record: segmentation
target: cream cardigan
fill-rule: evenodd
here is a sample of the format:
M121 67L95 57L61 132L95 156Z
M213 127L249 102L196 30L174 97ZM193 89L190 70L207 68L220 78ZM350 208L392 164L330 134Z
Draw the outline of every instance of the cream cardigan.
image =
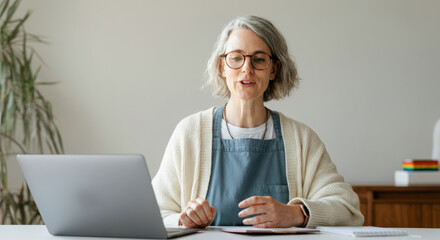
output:
M279 112L285 148L286 170L290 200L288 204L301 203L305 204L310 212L310 216L307 227L315 227L321 225L362 225L364 220L363 216L359 210L359 198L353 191L351 186L343 181L343 177L338 173L327 152L324 145L314 131L304 124L288 118ZM167 227L177 227L180 213L189 201L199 197L206 198L210 178L211 168L212 131L214 108L194 114L182 120L177 126L169 141L160 167L152 182L153 186L163 219Z

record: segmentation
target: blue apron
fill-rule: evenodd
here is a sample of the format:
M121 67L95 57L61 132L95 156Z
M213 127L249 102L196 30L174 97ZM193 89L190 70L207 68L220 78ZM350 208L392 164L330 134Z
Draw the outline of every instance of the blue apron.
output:
M209 186L206 198L210 205L215 207L217 211L216 216L211 225L220 226L232 226L243 225L244 218L239 218L238 214L242 209L238 208L238 203L247 198L254 196L271 196L278 201L287 204L289 197L286 175L284 144L281 131L280 119L278 114L270 111L271 116L273 120L276 137L275 139L266 140L252 139L248 138L242 139L221 139L221 126L223 107L219 107L216 111L214 116L213 131L212 154L212 166Z

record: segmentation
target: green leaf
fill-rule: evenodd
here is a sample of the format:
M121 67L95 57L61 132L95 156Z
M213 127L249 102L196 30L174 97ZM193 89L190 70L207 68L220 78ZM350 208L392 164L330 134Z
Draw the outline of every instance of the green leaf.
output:
M20 2L21 1L17 0L16 1L15 0L9 8L8 8L7 12L7 16L5 20L5 23L9 23L11 20L14 14L20 3Z
M0 18L2 17L6 10L9 4L9 0L5 0L7 1L2 1L0 4L1 11L0 12Z
M57 152L57 154L63 154L64 152L64 148L62 138L60 133L58 129L58 128L55 127L56 133L57 135L57 139L60 146L59 145L60 152Z
M14 29L8 37L7 41L11 41L16 38L19 33L20 29L24 23L28 18L30 16L30 12L29 12L20 20L19 21L17 25L16 25Z
M2 188L4 192L4 194L8 193L8 182L7 171L6 160L5 155L0 145L0 176L1 180Z
M0 131L0 136L1 136L8 139L10 141L15 144L16 144L17 148L18 146L24 155L25 154L27 153L24 148L20 143L21 142L19 142L11 136L7 135L9 134L1 133Z
M55 85L59 83L59 81L54 81L56 82L37 82L36 85Z
M12 119L14 115L13 111L15 110L14 105L14 93L12 92L10 92L7 101L6 106L5 123L6 132L9 133L11 129L12 123Z

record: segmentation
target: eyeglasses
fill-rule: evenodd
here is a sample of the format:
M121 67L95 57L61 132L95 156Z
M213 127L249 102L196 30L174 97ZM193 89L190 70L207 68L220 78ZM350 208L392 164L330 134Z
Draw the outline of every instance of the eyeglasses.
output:
M250 57L252 67L257 70L262 70L267 69L270 65L271 61L275 58L265 53L258 53L251 55L247 55L243 54L240 52L233 51L222 55L221 57L224 57L225 61L228 66L229 67L233 69L240 69L244 64L246 60L246 57Z

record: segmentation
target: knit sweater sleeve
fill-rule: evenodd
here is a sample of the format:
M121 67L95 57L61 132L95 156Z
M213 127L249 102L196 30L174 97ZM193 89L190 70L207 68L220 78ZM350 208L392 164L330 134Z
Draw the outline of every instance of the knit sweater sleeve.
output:
M159 169L152 182L156 197L165 225L178 225L179 214L181 210L180 201L181 203L180 188L182 181L180 174L181 171L180 166L179 150L178 141L179 135L182 130L179 126L174 131L167 146Z
M199 182L195 181L198 177L197 168L199 145L199 131L200 121L197 115L193 115L182 120L175 129L168 143L159 169L155 177L153 178L152 183L165 226L170 227L176 227L182 210L188 201L196 197L196 193L193 188Z
M178 226L178 222L182 209L185 208L189 201L200 197L205 198L208 187L211 165L212 125L213 107L187 117L178 124L173 133L166 148L160 167L155 177L153 178L152 183L164 223L166 227L174 227Z
M294 122L293 126L296 149L294 158L297 168L295 172L297 175L297 197L293 198L289 203L302 203L306 205L310 213L310 217L307 226L312 228L322 225L337 226L362 225L364 220L359 208L359 198L350 185L344 182L344 178L338 173L335 165L331 160L327 151L323 143L314 131L302 123Z

